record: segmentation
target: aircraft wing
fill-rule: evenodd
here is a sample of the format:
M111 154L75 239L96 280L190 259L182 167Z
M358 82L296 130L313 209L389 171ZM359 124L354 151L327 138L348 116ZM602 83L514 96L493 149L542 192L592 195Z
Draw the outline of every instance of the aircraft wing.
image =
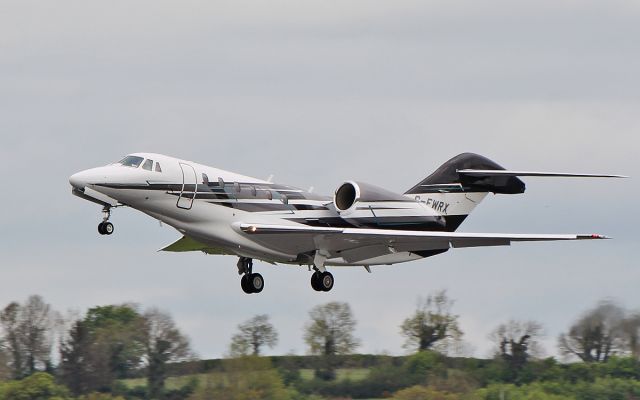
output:
M451 232L398 230L381 229L314 227L299 225L240 224L240 229L247 234L254 236L256 240L268 245L278 247L279 243L294 244L298 250L311 251L321 248L335 256L352 253L361 253L364 258L356 257L362 259L368 258L366 248L371 250L370 255L385 253L387 248L396 251L416 251L471 247L494 246L505 246L515 242L608 239L606 236L594 234L524 234L502 233L473 233Z

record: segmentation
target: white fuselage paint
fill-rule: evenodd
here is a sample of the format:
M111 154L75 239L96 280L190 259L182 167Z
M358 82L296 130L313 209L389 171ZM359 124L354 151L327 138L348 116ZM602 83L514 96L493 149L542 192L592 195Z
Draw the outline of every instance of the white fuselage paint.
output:
M469 215L473 210L486 196L487 192L461 192L457 193L422 193L407 195L422 203L426 207L431 208L440 215L445 216L450 216Z
M300 221L312 222L317 220L342 218L328 196L320 196L295 188L285 186L188 161L153 153L137 153L133 155L161 164L162 172L114 164L82 171L72 176L69 181L76 190L90 189L110 198L119 204L129 206L171 226L183 234L211 246L223 248L229 253L272 262L298 264L298 253L265 246L238 228L241 223L254 224L300 225ZM379 204L374 212L369 209L356 210L356 217L386 217L393 216L410 217L419 211L420 215L465 216L485 197L487 193L425 193L406 195L418 202ZM350 263L341 257L329 258L325 265L368 265L391 264L420 259L419 255L406 251L400 251ZM187 186L194 183L203 185L207 182L223 182L229 198L202 198L199 192L193 199L193 189ZM234 207L234 203L246 206L256 205L273 209L247 211ZM156 189L160 185L174 185L166 190Z

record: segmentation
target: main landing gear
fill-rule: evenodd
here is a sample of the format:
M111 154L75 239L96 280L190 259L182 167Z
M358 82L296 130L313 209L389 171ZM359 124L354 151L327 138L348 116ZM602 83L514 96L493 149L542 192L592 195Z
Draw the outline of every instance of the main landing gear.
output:
M311 284L312 288L316 291L321 291L328 292L333 288L334 284L334 279L332 274L327 271L321 272L317 270L311 275Z
M248 294L259 293L263 290L264 286L264 280L261 274L252 272L253 263L251 258L245 257L240 257L237 264L238 269L238 273L243 275L241 279L241 287L244 292Z
M102 235L111 235L114 231L114 227L112 223L108 221L111 215L111 212L110 207L106 206L103 209L103 222L101 222L98 226L98 232Z
M239 257L237 264L238 274L242 275L241 282L241 287L244 292L248 294L259 293L264 289L264 279L261 274L252 272L253 264L253 260L248 257ZM320 292L328 292L334 287L334 276L324 268L322 264L320 268L315 266L312 268L316 271L311 275L311 285L314 290Z
M314 272L311 278L311 284L312 288L316 291L320 291L327 292L333 288L334 284L334 278L332 274L326 270L325 265L326 260L330 256L327 252L320 250L316 250L313 260L313 266Z

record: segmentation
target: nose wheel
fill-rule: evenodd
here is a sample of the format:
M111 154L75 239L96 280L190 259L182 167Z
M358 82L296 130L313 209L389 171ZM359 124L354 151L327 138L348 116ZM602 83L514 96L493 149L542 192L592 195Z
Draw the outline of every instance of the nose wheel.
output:
M114 231L114 227L112 223L109 220L111 213L110 207L105 206L103 209L103 220L98 226L98 232L102 235L111 235Z
M263 290L264 286L264 279L261 274L252 272L253 263L251 258L245 257L240 257L237 265L239 274L243 274L241 281L241 287L244 292L248 294L259 293Z

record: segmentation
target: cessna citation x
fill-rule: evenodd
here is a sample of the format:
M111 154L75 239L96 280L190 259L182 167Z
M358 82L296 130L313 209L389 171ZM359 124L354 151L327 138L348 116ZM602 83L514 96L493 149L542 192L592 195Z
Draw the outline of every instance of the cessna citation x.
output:
M274 263L305 265L312 269L311 286L315 291L330 291L334 284L333 275L327 271L327 266L361 266L371 273L370 266L405 262L441 254L453 248L509 245L513 242L597 239L606 239L603 235L550 234L463 233L455 231L470 213L489 194L517 194L525 192L525 185L518 176L602 177L623 177L618 175L604 175L509 171L485 157L470 153L461 154L446 162L430 175L403 194L395 193L373 185L352 181L342 182L332 197L317 195L294 187L278 184L159 154L134 153L116 163L79 172L69 178L73 195L100 204L103 208L103 220L98 226L98 233L110 236L115 230L109 219L112 208L124 206L132 207L177 229L184 236L161 250L170 251L200 251L210 254L238 255L237 268L242 277L241 286L245 293L260 293L264 286L263 276L253 271L253 259Z

